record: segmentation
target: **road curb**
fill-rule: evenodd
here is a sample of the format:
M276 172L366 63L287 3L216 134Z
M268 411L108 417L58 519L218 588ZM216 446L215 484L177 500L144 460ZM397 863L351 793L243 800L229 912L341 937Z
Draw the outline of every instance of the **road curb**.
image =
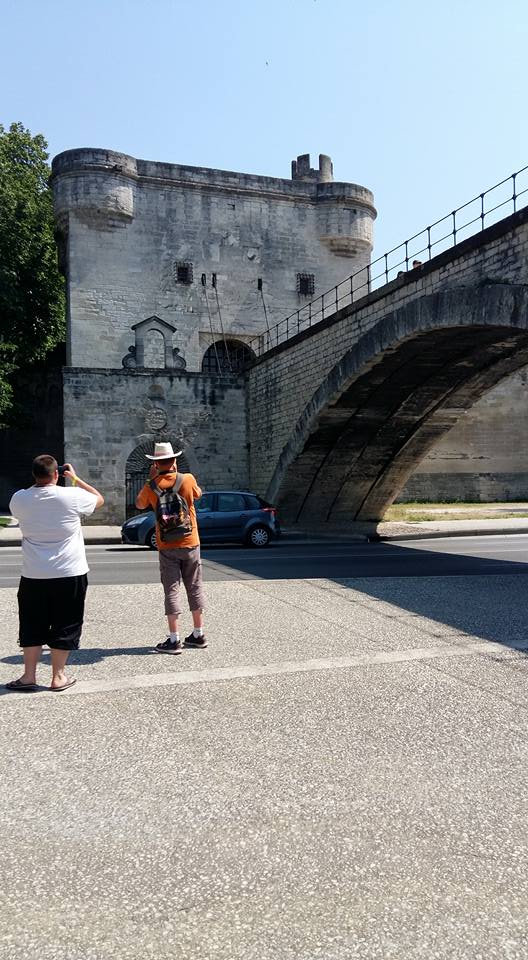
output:
M477 528L466 530L432 531L421 531L399 534L376 534L366 538L370 542L389 542L393 540L403 541L408 540L420 540L450 538L456 537L461 538L479 536L496 536L528 534L528 525L526 528L514 529L510 528L490 529L485 529Z
M284 531L279 542L299 543L336 541L373 543L380 542L403 541L437 539L457 537L498 536L528 534L528 525L491 527L489 525L492 521L486 521L487 526L477 526L461 529L453 526L440 530L436 529L421 529L421 525L416 524L416 528L410 529L390 531L355 533L341 530L333 532L299 531L292 532ZM87 529L83 529L84 545L122 545L121 534L103 534L89 533ZM20 547L22 539L18 528L0 528L0 547ZM6 536L7 531L11 532Z

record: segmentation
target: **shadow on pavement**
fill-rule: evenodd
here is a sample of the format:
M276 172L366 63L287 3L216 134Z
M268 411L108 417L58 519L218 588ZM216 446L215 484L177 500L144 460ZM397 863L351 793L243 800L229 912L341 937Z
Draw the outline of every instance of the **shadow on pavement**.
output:
M277 552L276 563L262 564L251 556L237 557L226 554L213 559L230 570L254 575L261 580L272 579L326 579L356 591L364 597L390 604L395 610L382 615L396 620L408 614L438 622L457 631L518 649L528 648L528 592L524 580L518 580L519 575L528 576L528 562L512 561L413 548L389 543L363 544L342 544L354 555L349 558L330 556L323 542L316 546L322 559L317 563L300 554L286 563ZM509 578L499 586L492 586L489 576Z
M133 656L135 657L145 655L156 656L152 650L152 646L147 645L142 647L122 648L81 648L76 651L72 651L68 660L68 668L76 665L91 664L100 662L110 657L127 656ZM22 664L23 660L22 653L0 658L0 663L15 664ZM49 651L44 649L41 663L45 665L49 657Z

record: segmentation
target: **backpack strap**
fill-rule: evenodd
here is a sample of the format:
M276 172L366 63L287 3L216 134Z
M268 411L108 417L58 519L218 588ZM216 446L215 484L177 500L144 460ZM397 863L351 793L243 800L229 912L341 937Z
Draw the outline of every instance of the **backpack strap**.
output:
M177 474L175 482L172 487L169 488L165 491L160 488L154 478L149 481L149 486L158 497L169 490L175 490L176 493L178 493L185 476L184 474L178 473Z

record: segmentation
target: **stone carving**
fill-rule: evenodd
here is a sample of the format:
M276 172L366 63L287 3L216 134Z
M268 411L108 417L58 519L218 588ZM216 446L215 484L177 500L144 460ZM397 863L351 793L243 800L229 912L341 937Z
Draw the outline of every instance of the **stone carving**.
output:
M160 406L153 406L145 412L144 420L146 429L150 432L154 433L166 427L168 420L166 412L164 408Z
M167 440L177 439L180 446L185 447L191 443L199 433L200 427L209 421L212 416L212 412L203 408L193 415L179 404L170 404L174 408L168 413L162 404L163 400L152 403L151 398L146 398L145 405L141 410L145 431L145 436L157 435L156 439ZM170 430L170 438L166 432ZM140 413L137 409L134 413Z
M180 349L176 347L173 350L173 365L174 369L186 369L186 361L182 355L180 355Z
M208 410L202 409L196 415L188 418L184 416L176 414L178 420L178 424L175 428L171 430L171 435L177 438L179 445L184 449L191 444L198 434L201 426L211 419L212 413Z
M128 352L122 359L122 364L123 368L128 369L134 369L137 367L136 350L135 344L128 347Z
M135 324L131 327L135 335L135 352L137 367L145 367L145 349L146 339L152 335L161 336L163 343L163 360L160 366L165 369L173 369L173 335L176 330L175 326L154 315Z

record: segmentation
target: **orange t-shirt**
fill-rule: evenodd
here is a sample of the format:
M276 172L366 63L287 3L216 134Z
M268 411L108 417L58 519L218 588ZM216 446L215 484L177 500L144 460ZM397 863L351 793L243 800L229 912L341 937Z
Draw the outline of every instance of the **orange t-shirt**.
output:
M163 542L159 535L158 523L156 525L156 533L158 546L160 550L184 547L188 548L200 545L194 500L200 497L202 492L192 474L186 473L183 477L178 493L185 499L189 507L189 512L192 528L190 533L177 542ZM158 497L147 482L138 495L136 503L139 509L151 507L155 510ZM156 479L156 483L161 489L167 489L174 484L176 477L176 472L160 474Z

